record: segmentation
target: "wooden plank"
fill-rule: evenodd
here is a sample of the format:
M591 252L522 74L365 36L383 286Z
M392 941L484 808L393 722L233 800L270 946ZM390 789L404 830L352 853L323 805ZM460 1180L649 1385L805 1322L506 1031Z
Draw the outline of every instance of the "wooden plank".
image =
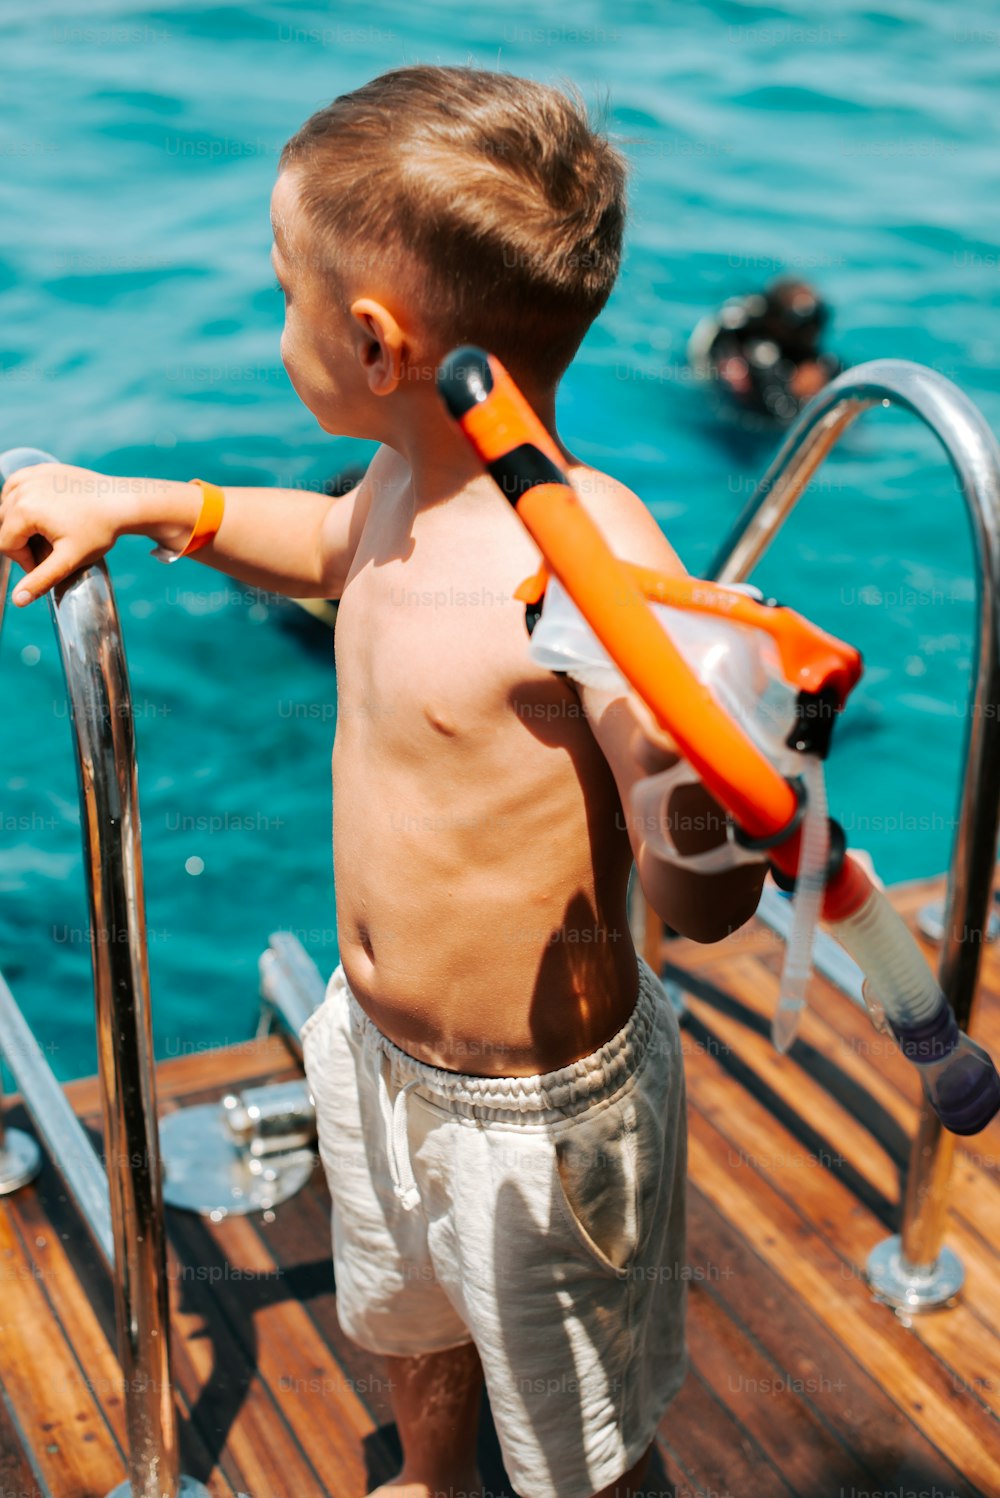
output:
M729 1160L738 1144L739 1156L767 1182L781 1192L839 1254L855 1266L860 1276L869 1251L881 1237L878 1220L866 1215L836 1172L820 1167L797 1149L795 1141L760 1105L747 1098L741 1110L737 1127L732 1118L732 1085L717 1065L714 1073L706 1065L692 1093L696 1105L730 1141ZM995 1317L995 1301L998 1285L995 1260L983 1251L977 1240L964 1232L961 1222L951 1220L949 1236L965 1258L968 1280L964 1299L944 1316L914 1317L914 1333L954 1367L964 1361L1000 1369L1000 1338L987 1316ZM996 1380L991 1395L983 1401L992 1408L1000 1406Z
M959 1143L956 1149L950 1188L950 1197L953 1212L962 1219L970 1234L976 1236L985 1251L995 1259L1000 1260L1000 1180L983 1162L989 1160L995 1163L996 1156L988 1155L979 1147L980 1135L966 1142Z
M168 1273L175 1387L189 1410L189 1419L213 1466L213 1481L228 1481L231 1490L255 1496L295 1491L305 1498L326 1498L326 1494L275 1400L257 1373L255 1344L249 1355L216 1306L216 1281L227 1273L207 1223L196 1215L167 1209ZM202 1088L194 1097L206 1101L204 1058L185 1057L175 1062L165 1112L171 1111L183 1097L183 1074ZM215 1099L228 1089L232 1073L226 1065L222 1084L220 1058L229 1054L215 1052L215 1082L206 1089ZM99 1116L91 1113L82 1120L90 1130L99 1129ZM252 1071L241 1080L253 1080L259 1073ZM193 1239L201 1251L190 1252Z
M402 1454L393 1414L384 1360L362 1349L342 1332L337 1315L331 1256L330 1198L321 1169L315 1173L311 1185L284 1204L271 1224L258 1215L251 1221L276 1262L280 1263L296 1288L295 1292L333 1354L352 1391L368 1411L374 1430L364 1443L370 1485L385 1481L400 1469ZM481 1406L477 1448L477 1462L490 1498L507 1498L511 1491L503 1463L486 1391Z
M658 1429L659 1444L669 1462L685 1474L677 1489L677 1498L694 1498L704 1492L717 1498L733 1494L741 1498L793 1498L794 1492L748 1431L721 1401L692 1356L687 1379L668 1407Z
M356 1453L363 1453L372 1483L385 1480L399 1470L401 1455L381 1360L360 1348L343 1334L336 1316L330 1217L330 1200L319 1162L307 1187L277 1210L269 1223L261 1213L211 1226L187 1214L174 1214L173 1220L199 1241L199 1247L184 1250L206 1269L224 1275L230 1244L243 1243L242 1253L251 1247L242 1235L252 1228L265 1263L278 1272L287 1288L286 1300L296 1303L313 1328L314 1347L328 1362L298 1380L301 1389L320 1399L321 1409L310 1411L304 1430L331 1425L341 1391L351 1399L350 1423L363 1427L355 1442ZM218 1072L209 1087L196 1087L182 1097L178 1088L166 1111L182 1101L187 1106L216 1100L227 1088L219 1087ZM247 1324L247 1315L234 1307L231 1321L238 1331ZM277 1336L279 1350L287 1343L284 1331ZM278 1388L278 1402L285 1406L285 1391ZM291 1075L302 1075L296 1065ZM206 1261L205 1254L221 1256Z
M846 1045L840 1032L832 1027L820 1005L826 984L817 981L811 990L810 1008L803 1017L799 1035L786 1058L779 1058L768 1040L763 1042L764 1051L786 1063L788 1082L783 1094L793 1100L799 1089L799 1069L821 1080L820 1085L835 1086L838 1077L865 1090L882 1115L882 1147L904 1172L907 1167L918 1118L917 1107L902 1098L904 1078L915 1095L921 1095L917 1070L904 1061L894 1037L880 1035L866 1023L871 1042L863 1055L860 1046ZM990 1254L1000 1259L1000 1176L996 1169L1000 1143L1000 1115L976 1138L958 1143L950 1195L952 1209L959 1219L969 1254L978 1262L987 1262ZM746 964L730 968L724 977L742 1003L768 1022L775 1002L778 988L748 973ZM718 1028L709 1006L693 1000L692 1008L707 1025ZM758 1037L751 1034L739 1054L758 1053ZM730 1032L729 1043L737 1049L736 1037ZM1000 1326L1000 1298L995 1317ZM801 1108L809 1115L805 1098Z
M853 1172L852 1186L870 1202L877 1196L884 1202L883 1213L898 1201L898 1166L857 1117L864 1089L859 1086L850 1102L840 1100L850 1096L846 1073L838 1073L839 1086L836 1095L803 1071L791 1054L780 1055L772 1043L762 1014L757 1028L751 1028L730 1017L723 1006L712 1005L692 994L688 997L691 1011L728 1046L730 1054L739 1058L745 1070L741 1080L755 1082L757 1095L766 1098L771 1108L783 1102L785 1117L801 1116L803 1139L809 1132L815 1137L815 1153L836 1159L840 1168ZM758 964L751 959L731 959L726 970L727 993L754 1012L763 982ZM802 1047L810 1043L814 1033L813 1016L805 1014L802 1021ZM905 1129L896 1129L900 1143L905 1139ZM872 1190L862 1194L862 1182L867 1182Z
M828 1090L869 1095L885 1119L884 1146L892 1157L904 1160L908 1152L908 1140L915 1125L921 1092L918 1075L902 1056L896 1038L876 1032L865 1015L823 981L816 977L810 987L809 1005L803 1015L796 1040L785 1058L779 1058L815 1079ZM759 1015L762 1022L762 1039L773 1055L778 1056L770 1039L770 1023L779 992L779 980L758 962L726 969L727 982L735 975L741 1001ZM856 1021L861 1035L846 1037L842 1025L843 1009Z
M917 1425L886 1396L880 1381L845 1350L834 1330L826 1326L785 1278L749 1245L740 1230L690 1180L688 1184L688 1256L704 1293L724 1303L731 1318L742 1325L793 1388L874 1479L891 1470L896 1485L917 1489L927 1486L929 1477L945 1492L972 1492L955 1467L937 1452ZM861 1487L878 1488L872 1480Z
M701 1190L730 1221L737 1222L758 1253L806 1300L816 1314L863 1366L880 1377L884 1390L906 1414L919 1413L929 1439L964 1474L988 1492L1000 1489L1000 1435L996 1420L977 1399L956 1386L954 1376L912 1330L908 1331L890 1311L873 1303L856 1263L845 1272L845 1260L756 1167L734 1169L725 1163L732 1138L707 1120L696 1097L689 1111L690 1174ZM729 1088L726 1115L742 1133L756 1105L740 1101L740 1112L734 1116L734 1095Z
M34 1456L41 1478L58 1498L102 1498L125 1477L124 1457L64 1334L45 1291L44 1282L36 1277L6 1202L0 1203L0 1270L4 1289L0 1305L0 1366L8 1405L20 1429L36 1442Z
M258 1373L256 1332L251 1335L249 1351L217 1306L217 1290L230 1271L206 1221L196 1215L168 1209L168 1263L175 1386L191 1412L191 1420L211 1456L215 1481L229 1480L229 1491L279 1495L287 1482L306 1498L326 1498L325 1490L281 1410L283 1394L277 1400ZM217 1101L231 1087L302 1074L279 1039L270 1036L265 1041L229 1050L187 1056L165 1064L168 1085L158 1090L164 1116L180 1105ZM102 1126L99 1111L83 1115L82 1122L96 1138ZM99 1090L95 1086L81 1090L78 1099L99 1110ZM281 1061L285 1075L272 1063Z
M50 1490L40 1485L25 1454L26 1441L8 1404L8 1396L0 1383L0 1494L10 1498L54 1498Z
M725 987L723 974L731 958L756 956L776 978L780 972L785 952L785 942L756 918L724 941L706 946L682 939L663 942L662 961L713 979ZM894 1049L895 1041L876 1035L864 1013L831 985L816 977L811 988L810 1005L856 1045L861 1055L879 1056L887 1044ZM1000 1052L1000 948L994 942L983 947L977 1003L970 1032L994 1053ZM886 894L906 920L932 970L936 973L940 959L940 947L925 940L913 924L919 908L933 898L944 898L945 880L939 879L890 886ZM903 1095L916 1104L920 1098L919 1083L913 1070L904 1066L894 1077ZM1000 1175L1000 1123L996 1123L993 1158Z
M250 1219L275 1263L280 1266L288 1281L302 1286L301 1303L369 1415L375 1428L392 1425L394 1417L382 1360L361 1348L344 1333L337 1318L330 1220L331 1202L322 1171L319 1167L308 1187L283 1204L269 1224L259 1214ZM398 1469L400 1457L397 1440L385 1441L389 1474Z
M795 1391L793 1380L782 1366L776 1365L747 1333L746 1327L730 1317L723 1302L713 1298L698 1280L689 1286L688 1340L693 1361L720 1401L754 1439L794 1493L814 1493L835 1476L837 1485L850 1491L869 1487L871 1475L857 1458L823 1423L814 1408Z
M215 1313L228 1319L234 1338L242 1341L246 1355L254 1357L256 1372L298 1439L304 1454L326 1489L340 1498L359 1498L367 1489L367 1474L362 1459L365 1442L376 1429L352 1383L321 1336L253 1227L245 1218L236 1216L211 1227L218 1254L206 1266L221 1271L212 1291ZM386 1479L396 1470L390 1466L380 1475ZM207 1261L199 1254L199 1266Z
M662 1436L658 1435L641 1498L695 1498L698 1492L691 1474L683 1467ZM508 1494L488 1488L483 1498L508 1498Z
M652 957L648 958L650 965L660 971L665 964L675 965L693 973L711 972L723 966L733 956L782 957L786 948L783 939L760 920L755 918L731 935L715 943L698 943L683 937L665 938L657 955L659 967Z
M866 1014L824 980L815 976L810 986L809 1007L829 1024L830 1028L844 1037L857 1055L871 1060L874 1070L881 1071L899 1093L915 1106L922 1104L922 1095L917 1073L902 1061L895 1036L877 1033ZM995 1056L1000 1056L1000 995L987 989L985 977L981 977L970 1033ZM977 1139L977 1143L990 1154L986 1166L1000 1182L1000 1120L998 1116ZM760 962L773 976L775 995L783 960L783 954L769 953L761 956ZM927 944L918 941L933 971L937 973L938 951Z
M167 1217L170 1235L169 1260L175 1377L190 1403L192 1418L214 1458L239 1490L259 1495L301 1494L303 1498L327 1498L317 1475L256 1368L256 1335L249 1353L214 1304L217 1286L211 1280L212 1253L192 1257L190 1234L179 1222L190 1214L170 1213Z
M33 1187L14 1195L9 1201L28 1251L39 1262L40 1256L58 1251L65 1263L65 1290L67 1326L76 1318L84 1323L79 1335L75 1326L69 1341L87 1347L87 1372L100 1367L97 1392L102 1395L120 1387L121 1375L117 1357L117 1335L112 1280L77 1210L51 1160L43 1152L43 1168ZM179 1444L182 1470L206 1483L214 1498L229 1498L238 1490L213 1463L210 1451L189 1419L190 1406L177 1376L175 1336L172 1340L175 1391L179 1418ZM124 1449L124 1418L117 1395L101 1401ZM93 1333L85 1327L88 1317L99 1329L112 1362L107 1364ZM75 1291L82 1303L82 1308L71 1303ZM99 1130L99 1124L90 1123L89 1131Z
M969 1032L995 1056L1000 1055L1000 942L990 942L982 947L976 998ZM887 893L894 907L906 921L931 970L937 975L941 957L941 946L924 938L916 926L916 917L920 908L933 899L944 900L947 881L943 878L889 886ZM844 1010L855 1014L869 1043L860 1049L877 1057L884 1052L885 1045L895 1046L894 1039L879 1036L871 1029L868 1021L853 1005L840 999ZM1000 1181L1000 1116L977 1138L990 1157L989 1167ZM894 1068L894 1075L908 1096L919 1103L921 1095L916 1075L910 1067ZM776 973L780 970L780 961L774 953L766 959ZM826 998L837 1003L836 991L826 985Z
M118 1360L110 1278L96 1252L89 1243L82 1265L72 1263L66 1245L87 1238L82 1221L74 1215L53 1213L53 1187L58 1179L49 1163L36 1183L36 1189L17 1193L11 1204L34 1274L44 1281L51 1306L84 1372L84 1376L123 1452L128 1448L122 1373ZM213 1461L195 1429L187 1421L188 1409L182 1393L177 1390L179 1448L182 1471L206 1483L214 1498L232 1498L235 1489L220 1472L209 1478ZM96 1294L99 1285L104 1287L105 1295ZM69 1206L64 1194L59 1205Z
M800 1112L805 1123L796 1132L803 1137L814 1128L826 1142L827 1158L846 1156L853 1171L869 1180L894 1213L878 1212L887 1229L895 1230L899 1208L898 1170L905 1168L917 1122L917 1109L907 1106L876 1066L860 1060L814 1012L806 1012L794 1048L785 1057L777 1054L767 1036L767 1023L776 995L768 992L752 961L731 962L724 976L734 997L759 1016L764 1033L739 1028L723 1011L691 994L690 1011L751 1068L760 1086L783 1100L788 1113ZM967 1148L958 1152L952 1187L951 1243L966 1263L968 1274L966 1298L995 1330L1000 1330L1000 1182L976 1163L983 1157ZM852 1085L869 1096L868 1119L874 1119L873 1108L881 1110L882 1146L857 1125L863 1109L855 1089L842 1109L837 1099ZM897 1071L914 1071L903 1060L894 1042L872 1033ZM838 1161L838 1172L858 1191L858 1184ZM811 1078L822 1071L816 1060L824 1062L826 1086ZM878 1210L878 1201L869 1197L869 1204Z
M808 1007L802 1024L812 1017L820 1019L832 1035L836 1036L862 1065L859 1075L873 1083L879 1078L890 1086L892 1092L912 1108L919 1107L922 1095L918 1075L902 1058L896 1038L876 1031L867 1014L827 981L815 974L810 985ZM771 1003L776 1001L783 957L775 953L760 958L761 980L772 996Z
M179 1057L157 1062L156 1077L158 1103L184 1098L203 1089L211 1090L215 1096L258 1080L282 1080L301 1075L301 1068L280 1035L276 1034L221 1049L204 1049ZM95 1076L74 1080L64 1085L66 1094L77 1115L92 1115L99 1120L101 1115L100 1080Z

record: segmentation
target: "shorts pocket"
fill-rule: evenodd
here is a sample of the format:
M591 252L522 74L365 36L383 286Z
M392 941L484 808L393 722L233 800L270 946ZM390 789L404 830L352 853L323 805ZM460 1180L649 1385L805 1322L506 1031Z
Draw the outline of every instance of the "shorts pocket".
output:
M563 1218L593 1263L609 1274L624 1279L635 1262L649 1233L662 1169L662 1132L649 1105L634 1082L611 1103L588 1110L554 1129L550 1135L552 1154L552 1189Z

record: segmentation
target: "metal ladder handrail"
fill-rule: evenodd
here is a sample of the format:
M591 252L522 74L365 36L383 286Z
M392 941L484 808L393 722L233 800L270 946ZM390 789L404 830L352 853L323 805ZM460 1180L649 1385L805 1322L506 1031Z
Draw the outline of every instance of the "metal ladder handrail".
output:
M957 386L936 371L906 360L875 360L847 370L816 396L797 420L705 575L722 583L744 582L819 467L852 421L876 404L901 406L921 419L939 439L958 477L969 515L977 561L978 620L966 736L960 813L950 860L939 981L962 1029L968 1031L975 1005L977 979L994 875L1000 807L1000 513L1000 449L981 412ZM941 1303L954 1283L957 1260L943 1245L955 1136L944 1129L933 1110L923 1101L907 1174L901 1236L878 1246L868 1271L885 1297L916 1309Z
M55 587L49 597L71 707L85 855L108 1189L114 1250L114 1294L128 1443L128 1478L108 1498L208 1498L207 1488L179 1472L176 1412L171 1377L166 1247L156 1101L132 701L117 609L104 562L86 567ZM16 449L1 456L0 478L5 479L18 468L53 459L35 449ZM107 1242L104 1214L95 1202L86 1217L96 1237ZM0 628L7 594L10 561L0 557ZM56 1085L43 1058L37 1055L32 1072Z

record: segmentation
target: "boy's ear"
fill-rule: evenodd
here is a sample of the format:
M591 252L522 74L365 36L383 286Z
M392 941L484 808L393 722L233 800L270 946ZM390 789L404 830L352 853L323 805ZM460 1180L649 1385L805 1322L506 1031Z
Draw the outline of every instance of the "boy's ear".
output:
M391 393L401 383L406 337L392 313L381 303L372 298L362 297L352 303L350 310L355 322L359 357L373 393L382 395Z

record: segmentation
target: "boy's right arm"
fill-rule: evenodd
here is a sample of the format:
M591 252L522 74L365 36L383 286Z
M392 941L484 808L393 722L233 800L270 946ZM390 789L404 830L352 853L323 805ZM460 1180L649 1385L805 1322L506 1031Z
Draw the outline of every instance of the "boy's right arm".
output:
M14 588L14 602L23 607L79 568L102 557L122 534L142 534L168 548L181 548L195 525L203 499L199 485L177 481L118 478L60 464L42 464L20 470L4 486L0 500L0 550L19 562L28 575ZM350 493L335 497L306 490L226 487L224 516L217 535L191 557L260 589L290 596L339 598L364 527L373 486L371 468L379 467L377 454L368 473ZM27 542L40 534L53 549L37 566Z

